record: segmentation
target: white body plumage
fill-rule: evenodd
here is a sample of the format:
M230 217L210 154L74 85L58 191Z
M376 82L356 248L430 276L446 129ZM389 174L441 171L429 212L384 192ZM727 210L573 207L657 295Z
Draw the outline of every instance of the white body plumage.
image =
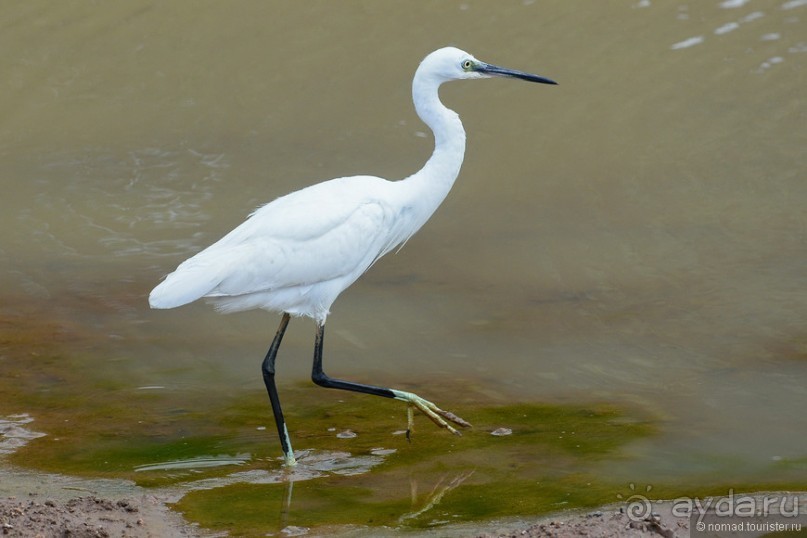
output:
M454 78L479 78L480 74L460 70L461 61L472 56L457 49L445 48L431 54L420 64L413 81L413 98L418 115L435 133L435 151L424 168L406 179L395 181L369 176L356 176L333 179L286 195L259 208L243 223L211 246L184 262L150 293L151 308L174 308L205 296L224 313L257 308L310 317L323 324L334 300L379 258L411 237L429 218L447 195L459 172L465 149L465 133L457 115L439 102L438 93L439 84Z

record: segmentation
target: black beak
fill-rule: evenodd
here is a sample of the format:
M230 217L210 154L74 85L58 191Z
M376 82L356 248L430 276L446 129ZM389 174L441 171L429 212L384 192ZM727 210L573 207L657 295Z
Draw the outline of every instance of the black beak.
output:
M510 77L532 82L546 84L557 85L558 83L548 78L520 71L505 68L481 62L478 63L474 70L488 75L495 76Z

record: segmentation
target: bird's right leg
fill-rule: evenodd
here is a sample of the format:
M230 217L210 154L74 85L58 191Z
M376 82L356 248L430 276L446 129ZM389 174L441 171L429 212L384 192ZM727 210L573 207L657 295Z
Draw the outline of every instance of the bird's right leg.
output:
M284 457L284 463L288 466L295 466L296 462L281 407L274 379L275 375L275 360L281 342L290 318L289 313L284 313L275 336L271 345L262 364L262 372L264 381L272 408Z
M413 393L392 389L331 378L323 372L322 357L324 338L324 324L318 323L315 344L312 378L313 382L319 386L368 394L395 399L406 402L408 406L407 411L408 424L406 434L408 440L414 424L413 411L416 408L422 412L439 427L447 429L456 435L461 435L459 431L450 424L450 422L463 427L471 427L470 423L450 412L441 409L433 403Z

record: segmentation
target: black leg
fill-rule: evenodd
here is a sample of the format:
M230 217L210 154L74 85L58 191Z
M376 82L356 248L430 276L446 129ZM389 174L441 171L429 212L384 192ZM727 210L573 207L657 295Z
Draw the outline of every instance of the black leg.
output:
M435 424L450 431L456 435L460 435L458 431L445 420L464 427L472 426L468 422L452 413L442 410L434 404L412 393L403 391L335 379L331 378L323 372L322 359L324 339L324 324L317 324L316 334L312 375L312 379L315 384L324 387L357 392L401 400L408 404L407 418L408 416L407 440L413 427L413 409L417 408L429 417Z
M275 362L278 350L290 318L289 313L284 313L275 336L271 345L262 364L262 372L264 381L272 408L286 465L292 466L296 464L281 407L274 379L275 375Z
M315 342L314 357L312 372L312 381L316 384L323 387L358 392L390 398L396 398L396 394L391 389L340 380L331 378L324 373L322 365L322 355L324 339L324 324L317 324L317 329Z

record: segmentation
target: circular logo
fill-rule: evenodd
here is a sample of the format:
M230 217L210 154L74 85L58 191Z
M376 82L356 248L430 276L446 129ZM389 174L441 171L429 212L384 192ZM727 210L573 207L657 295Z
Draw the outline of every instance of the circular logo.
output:
M643 521L651 515L652 511L652 506L650 500L646 497L642 495L633 495L626 499L626 513L629 519L636 522Z

